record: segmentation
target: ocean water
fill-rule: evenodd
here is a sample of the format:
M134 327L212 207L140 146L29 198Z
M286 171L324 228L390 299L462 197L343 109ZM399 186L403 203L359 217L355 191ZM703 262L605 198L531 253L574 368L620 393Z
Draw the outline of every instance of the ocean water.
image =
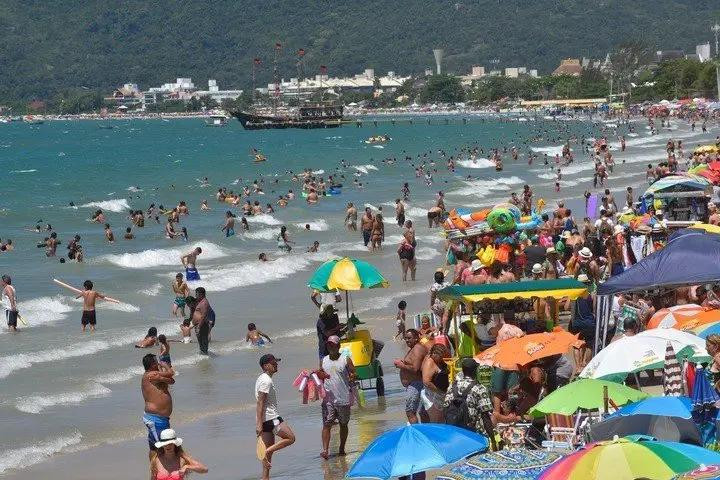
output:
M0 272L11 275L18 294L20 311L30 324L17 333L0 332L0 477L33 478L45 468L61 478L78 478L75 464L62 459L97 452L113 444L138 473L104 472L103 478L137 478L145 472L143 458L126 459L122 445L145 446L139 385L143 351L132 348L151 325L172 338L179 336L178 322L170 314L173 296L169 286L180 265L179 256L196 246L204 248L197 264L203 280L190 286L204 286L218 316L209 359L198 356L195 345L171 344L173 363L179 372L173 391L175 402L173 423L204 438L186 438L201 458L230 438L240 444L253 444L253 388L260 352L245 345L246 323L253 322L276 341L270 350L285 359L277 380L284 412L311 430L317 412L301 405L290 384L300 368L313 368L316 362L315 311L306 284L313 270L325 260L346 255L368 260L378 266L392 283L388 290L355 293L351 307L389 344L381 359L388 377L395 378L391 355L401 350L391 342L395 303L409 297L411 312L425 309L433 271L444 263L443 239L426 225L425 215L438 190L446 192L446 205L478 208L506 201L510 193L529 183L539 198L564 199L576 209L592 180L592 166L579 144L572 144L577 162L563 169L562 192L554 193L554 174L541 164L545 153L552 159L569 136L608 137L613 144L628 129L585 120L558 121L529 117L524 123L491 117L472 117L466 125L457 118L435 118L425 121L355 125L329 130L247 132L236 121L224 128L206 128L201 120L112 121L113 129L100 129L97 122L53 122L33 126L17 123L0 126L0 169L4 183L0 204L0 239L12 238L16 251L0 254ZM273 214L249 218L251 230L226 239L220 230L228 205L216 203L214 194L221 185L236 191L262 178L266 194L249 197L266 205L290 189L301 190L286 172L310 168L318 175L344 175L342 195L324 198L311 208L300 198ZM644 184L644 165L664 158L663 146L669 136L686 139L686 151L705 138L682 127L653 137L639 123L625 153L615 152L617 167L608 184L620 199L625 186ZM418 227L418 281L402 283L395 248L402 232L394 223L393 203L405 181L410 182L411 198L405 211ZM165 240L162 226L148 218L144 228L133 228L136 240L122 240L129 209L146 209L150 203L172 207L184 199L192 213L182 219L191 241ZM346 232L343 222L345 204L385 210L387 244L381 252L367 253L359 234ZM81 303L51 281L55 277L77 286L91 278L98 290L121 300L122 304L99 303L97 331L93 334L80 332ZM87 262L62 264L35 246L44 236L30 230L39 222L52 224L62 242L57 255L64 256L66 243L75 234L81 235ZM486 150L476 162L460 157L455 173L448 171L438 150L457 156L459 147L476 143ZM497 173L487 159L490 147L514 146L521 152L517 164L504 154L504 171ZM87 221L96 209L103 209L117 239L112 246L104 241L102 226ZM413 173L419 155L436 164L431 187ZM296 248L289 254L278 252L275 239L281 225L286 225ZM307 462L299 455L301 478L318 478L315 443ZM388 133L393 140L379 148L363 143L367 136ZM252 147L264 152L269 161L255 165L250 154ZM532 148L541 158L528 166L525 154ZM244 431L227 418L240 416L249 427ZM321 243L319 253L305 253L315 239ZM388 379L390 396L398 394L397 381ZM213 211L200 212L201 200L207 199ZM265 251L272 261L262 264L256 258ZM243 452L244 459L254 463L252 452ZM297 444L291 448L301 452L309 446ZM353 186L354 178L363 184L362 190ZM203 187L201 178L208 177L210 186Z

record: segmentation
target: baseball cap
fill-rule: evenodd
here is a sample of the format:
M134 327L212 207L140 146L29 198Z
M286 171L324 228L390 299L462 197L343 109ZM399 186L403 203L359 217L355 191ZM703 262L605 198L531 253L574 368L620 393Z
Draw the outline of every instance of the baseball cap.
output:
M537 263L533 265L532 269L532 273L537 274L539 274L543 272L543 269L541 264Z
M474 272L484 267L484 264L478 259L476 259L471 262L471 271Z
M477 361L474 358L468 357L462 359L461 366L463 368L476 368L478 365Z
M278 362L282 360L280 358L276 358L273 354L265 354L261 356L259 360L259 364L261 367L265 365L266 364L273 362Z

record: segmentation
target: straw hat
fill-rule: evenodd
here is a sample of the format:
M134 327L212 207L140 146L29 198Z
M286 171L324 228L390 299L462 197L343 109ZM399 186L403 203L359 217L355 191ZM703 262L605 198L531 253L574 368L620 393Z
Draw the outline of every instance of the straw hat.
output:
M472 272L475 272L485 267L485 265L478 259L474 259L471 263L471 267L470 267Z
M156 448L161 448L166 445L173 444L177 446L181 446L183 442L182 438L177 437L176 433L174 429L165 429L160 433L160 437L159 441L154 444Z
M543 270L542 265L538 263L537 263L532 266L532 273L535 274L541 274Z
M557 253L555 248L553 247L548 247L546 250L546 255L553 254Z
M591 251L588 247L584 247L580 250L579 255L582 257L586 259L588 259L592 258L593 255Z
M562 231L561 238L565 239L569 239L571 236L571 232L568 230Z
M659 209L657 210L656 210L655 214L658 215L663 215L663 210Z
M578 275L577 279L579 282L586 283L590 283L590 280L587 274L582 273Z

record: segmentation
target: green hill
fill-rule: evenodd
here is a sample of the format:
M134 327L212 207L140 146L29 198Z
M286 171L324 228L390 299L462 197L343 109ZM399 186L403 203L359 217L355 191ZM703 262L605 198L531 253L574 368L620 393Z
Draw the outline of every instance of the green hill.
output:
M357 73L370 66L380 73L392 70L403 74L418 73L433 64L432 47L444 47L446 71L465 72L474 64L489 66L490 59L500 60L498 66L527 66L548 74L562 58L586 56L600 59L618 42L640 39L654 48L694 50L696 44L711 40L710 24L720 20L720 3L716 0L340 0L287 1L283 0L147 1L84 1L6 0L0 3L0 73L0 102L12 99L49 98L63 89L83 87L103 93L124 82L136 82L144 89L181 77L192 77L196 85L203 86L208 78L216 78L221 87L249 87L252 58L259 57L264 61L258 75L258 85L271 79L271 63L275 41L283 44L281 71L286 79L295 75L294 51L305 48L306 74L316 74L320 64L326 65L331 76Z

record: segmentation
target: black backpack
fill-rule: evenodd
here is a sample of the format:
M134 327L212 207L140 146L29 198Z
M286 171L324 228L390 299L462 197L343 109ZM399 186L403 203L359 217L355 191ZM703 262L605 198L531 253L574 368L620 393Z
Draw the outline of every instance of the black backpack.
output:
M466 400L468 395L472 389L477 383L476 381L472 381L461 394L458 390L457 382L452 385L453 399L444 410L445 423L470 430L475 430L475 424L469 412Z

